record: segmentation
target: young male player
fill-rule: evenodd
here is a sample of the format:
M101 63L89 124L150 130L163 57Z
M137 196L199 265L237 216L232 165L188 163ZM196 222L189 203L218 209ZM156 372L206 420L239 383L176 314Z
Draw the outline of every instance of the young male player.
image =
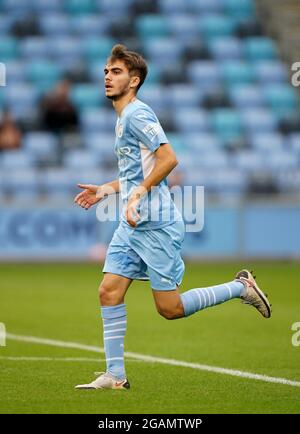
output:
M127 320L124 300L126 292L133 280L150 280L156 307L159 313L167 319L175 319L189 316L202 309L222 303L233 298L241 298L243 302L252 305L266 318L271 316L270 304L263 292L259 289L252 274L247 270L239 271L231 282L206 288L195 288L180 294L179 288L184 272L184 264L180 254L181 246L184 236L184 225L182 219L171 198L168 188L166 178L178 163L176 156L156 116L151 108L136 97L137 92L145 80L147 73L146 61L137 53L129 51L123 45L115 45L104 69L106 97L110 99L117 114L115 151L118 158L119 178L103 186L78 184L84 190L75 197L75 202L83 208L88 209L108 194L120 192L123 200L123 209L120 224L114 234L108 249L105 264L103 270L104 276L99 288L99 293L104 334L104 342L107 370L90 383L76 386L77 389L130 389L126 375L124 363L124 341ZM155 209L156 219L149 218L149 209ZM162 217L169 214L168 220Z

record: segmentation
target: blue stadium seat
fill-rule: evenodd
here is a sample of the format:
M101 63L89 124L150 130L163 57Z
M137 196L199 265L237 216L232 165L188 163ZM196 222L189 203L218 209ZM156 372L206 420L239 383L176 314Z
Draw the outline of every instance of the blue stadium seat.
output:
M106 183L108 179L109 180L116 179L117 177L117 173L112 173L106 170L105 170L97 168L95 169L84 169L80 171L81 172L76 174L78 175L73 176L74 180L75 181L73 185L77 186L77 182L83 183L100 185ZM77 193L79 193L80 189L78 187L77 189Z
M14 106L18 106L23 110L34 106L37 100L38 95L36 89L32 86L21 82L16 84L13 86L8 86L4 89L4 93L5 101L10 107Z
M31 132L25 134L23 138L23 146L25 151L32 155L36 161L46 163L56 163L56 159L58 148L58 139L54 134L45 132Z
M189 41L197 36L198 32L197 17L189 14L189 15L176 14L172 15L167 17L169 29L173 36L175 36L180 39Z
M210 133L201 132L200 134L194 134L188 133L184 136L184 140L186 144L187 149L193 154L190 155L195 155L194 153L199 153L200 158L202 152L208 152L212 149L214 151L222 147L222 143L220 139L216 134Z
M172 146L172 147L177 155L185 154L187 150L186 146L186 142L181 134L169 132L167 130L166 135L167 137Z
M38 197L40 192L39 179L38 173L33 169L29 170L21 167L16 170L12 170L8 168L3 171L3 184L2 182L3 189L7 196L16 200L23 200L24 202L27 200L36 200Z
M39 99L43 98L44 96L50 92L52 92L56 84L51 80L49 81L39 81L34 84L35 89L37 93Z
M82 150L78 150L74 149L76 150L70 150L65 153L63 158L63 162L65 167L70 169L74 169L81 170L81 168L95 168L99 166L100 159L98 154L97 157L99 158L94 158L96 157L95 153L90 152L92 151Z
M97 14L92 14L88 15L83 15L75 16L71 17L70 22L71 30L73 34L80 35L83 37L89 37L93 36L95 37L106 34L109 28L109 21L106 16L102 16Z
M98 61L92 62L88 64L89 73L92 81L95 83L99 84L103 83L104 86L104 68L106 63L106 59L104 56L102 59L98 59Z
M75 105L80 109L91 107L95 108L101 106L104 99L103 93L100 92L100 87L96 85L88 84L76 84L71 91L71 98Z
M147 56L150 60L159 64L166 63L178 63L183 50L181 44L175 42L174 38L154 38L152 39L148 38L144 43L144 48Z
M146 77L147 84L157 84L160 82L162 73L160 66L156 63L152 62L148 62L148 70L147 79Z
M114 148L115 142L115 136L110 133L104 133L91 133L83 135L83 140L86 148L93 157L97 163L103 165L108 164L111 166L117 166L117 158L115 154Z
M213 191L222 195L221 198L223 200L225 195L233 195L235 199L241 196L245 191L247 187L248 181L248 177L245 171L237 168L232 170L231 164L229 168L221 167L215 172L210 171L212 176L211 187Z
M244 42L244 52L246 57L249 61L268 60L273 60L277 58L277 48L273 40L269 38L265 37L249 37Z
M110 153L111 155L114 151L115 135L111 133L111 129L110 132L100 131L93 131L87 132L83 135L83 142L86 148L96 153L101 154Z
M0 38L0 56L1 62L5 62L7 61L16 59L18 55L18 43L16 39L12 37L6 36Z
M271 108L277 112L285 113L285 112L297 110L299 106L298 96L295 89L289 84L277 84L267 85L267 84L263 87L262 92L266 102Z
M229 86L243 83L245 84L254 82L255 78L254 72L250 63L245 62L241 61L226 61L220 65L222 76L225 81Z
M47 39L43 37L37 36L33 36L31 37L27 37L21 40L20 45L20 50L21 54L25 60L41 59L45 59L49 56L48 43Z
M60 0L31 0L32 5L34 10L38 12L38 13L45 14L50 12L59 11L61 10L62 6L62 1Z
M225 141L240 138L242 134L242 126L240 117L238 112L234 110L230 109L217 109L212 111L210 118L211 125L216 134L218 134L221 139Z
M177 127L180 132L185 133L194 133L207 132L209 127L208 122L208 118L207 114L204 110L198 109L186 108L188 109L179 109L175 111L174 116L174 120Z
M27 12L31 12L33 8L32 2L28 2L23 0L2 0L2 7L4 11L11 13L18 14Z
M88 109L82 111L80 116L81 120L81 126L84 133L92 132L113 131L115 126L117 117L113 110L101 109Z
M223 8L224 6L224 11L232 16L237 17L241 17L248 18L255 13L255 2L252 0L222 0Z
M209 47L210 51L215 59L223 61L224 60L237 60L241 59L242 55L242 47L241 43L239 39L234 37L227 37L225 38L215 38L209 42Z
M100 13L101 13L107 16L106 17L110 16L114 16L129 15L129 11L130 5L134 3L134 1L132 0L95 0L97 9Z
M167 90L167 94L169 101L170 106L175 110L182 108L191 108L199 106L200 98L199 92L195 85L187 84L178 84L174 85L170 85Z
M297 133L293 133L289 135L288 139L288 143L291 148L297 153L300 158L300 134L299 132Z
M76 188L76 183L81 181L78 178L78 170L71 170L67 168L63 167L64 168L51 168L43 170L43 175L40 180L41 190L44 194L46 194L56 199L61 197L70 199L71 192L78 191Z
M179 16L188 12L189 3L184 0L158 0L159 7L162 12L166 15L169 15L174 14Z
M28 80L34 83L42 82L51 83L52 85L62 77L62 72L56 62L45 60L47 61L39 60L27 63L25 69L25 75Z
M5 35L7 35L11 26L12 21L13 21L12 17L7 15L8 14L4 14L0 16L0 32L1 38L5 37Z
M112 38L106 37L86 37L81 41L82 51L84 55L88 61L97 61L97 62L101 59L105 59L110 55L111 49L115 42Z
M284 151L274 152L274 151L268 154L268 158L266 160L266 165L271 168L271 169L276 171L282 169L288 170L295 169L299 168L299 163L297 157L293 152L289 151Z
M198 23L200 31L204 39L208 41L213 38L218 37L222 37L229 36L233 35L235 27L235 22L231 17L220 14L211 14L207 15L200 16Z
M62 35L67 36L72 30L70 18L67 14L57 13L50 13L41 15L40 22L41 28L43 32L48 35L54 35L52 36Z
M192 13L198 14L213 13L217 13L222 12L222 4L223 0L190 0L187 2L189 10Z
M220 71L215 62L211 61L193 61L188 64L187 69L187 74L189 79L200 88L208 89L213 88L213 89L220 84Z
M147 40L149 37L152 41L153 38L162 38L167 37L170 33L168 22L167 18L165 16L157 14L145 14L137 17L135 23L136 29L138 36L143 40Z
M167 15L172 14L182 14L186 13L198 15L204 13L213 13L222 11L222 0L188 0L190 1L182 0L159 0L160 10Z
M206 152L201 152L197 159L197 164L199 168L209 168L216 171L220 169L220 168L224 168L228 166L229 162L229 161L228 157L226 153L220 149L216 150L211 149Z
M110 17L118 17L127 15L127 17L130 13L130 7L134 2L134 0L95 0L97 11L106 16L106 18L110 19Z
M256 152L247 150L243 150L236 154L232 159L233 167L235 166L236 167L243 170L244 171L250 171L250 172L263 169L265 166L265 159L261 154L261 153Z
M85 14L92 13L96 11L96 7L95 2L94 0L65 0L64 3L64 7L65 11L71 14Z
M286 82L288 79L288 72L286 66L282 63L278 61L260 61L255 63L253 67L256 75L257 79L263 83L269 83Z
M265 109L254 108L252 109L247 109L240 112L241 117L242 121L244 127L248 133L267 132L274 132L277 127L277 120L273 113L269 110Z
M19 60L12 60L14 61L5 62L6 70L6 86L13 85L17 82L23 82L25 79L25 75L24 70L25 66L23 62Z
M254 133L251 137L250 135L248 139L253 148L259 152L265 153L270 153L283 150L285 145L285 141L283 136L279 133L275 132L267 132L265 133Z
M232 102L236 107L241 108L248 108L263 107L265 102L262 94L260 86L256 85L251 85L245 84L247 85L241 84L243 85L238 85L230 87L228 91Z
M4 151L2 155L2 169L16 170L23 169L28 169L33 167L35 163L35 158L24 150L11 150L9 151Z
M166 93L161 85L155 85L157 84L150 85L145 84L141 88L139 92L139 98L151 107L154 111L168 107L168 103Z
M82 54L82 50L80 40L76 40L76 38L69 36L55 36L47 38L47 48L50 55L56 59L61 58L65 61L70 60L76 61L79 60Z
M185 185L192 186L204 186L205 190L205 193L212 192L213 178L211 169L206 168L201 168L201 170L198 170L193 167L185 166L180 165L184 170L184 181ZM188 157L187 159L187 164L188 162Z

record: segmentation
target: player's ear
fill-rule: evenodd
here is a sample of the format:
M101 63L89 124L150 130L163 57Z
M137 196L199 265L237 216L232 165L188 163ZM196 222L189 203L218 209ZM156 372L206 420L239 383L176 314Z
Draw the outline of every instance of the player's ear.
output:
M129 87L136 88L137 88L138 84L139 86L140 81L140 77L138 76L133 76L131 79L131 86Z

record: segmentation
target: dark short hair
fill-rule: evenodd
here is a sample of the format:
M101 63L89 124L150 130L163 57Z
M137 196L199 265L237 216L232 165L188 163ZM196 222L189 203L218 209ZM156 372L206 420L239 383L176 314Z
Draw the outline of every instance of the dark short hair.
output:
M137 87L137 92L144 82L148 72L147 64L144 58L139 54L135 52L127 50L127 47L121 44L117 44L112 48L110 57L107 59L112 63L117 60L122 60L127 67L130 75L139 75L140 81Z

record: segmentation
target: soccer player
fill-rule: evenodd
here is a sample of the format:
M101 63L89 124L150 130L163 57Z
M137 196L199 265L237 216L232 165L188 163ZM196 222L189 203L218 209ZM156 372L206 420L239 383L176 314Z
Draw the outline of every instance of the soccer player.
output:
M82 190L73 201L83 208L88 209L111 193L121 193L123 207L120 223L114 234L109 246L103 270L104 276L99 288L99 294L103 324L106 370L90 383L76 386L77 389L129 389L130 385L126 376L124 361L124 342L127 320L124 299L132 280L150 280L157 311L165 318L170 320L187 317L201 310L224 302L233 298L241 298L243 302L254 306L264 318L269 318L271 314L269 300L259 288L252 273L247 270L239 271L232 281L206 288L196 288L180 293L179 288L184 272L184 263L180 255L181 245L184 238L184 224L180 214L171 198L168 188L166 178L178 163L176 156L153 110L146 104L137 98L137 93L147 76L147 65L142 56L129 50L124 45L115 45L104 69L106 97L110 99L117 114L115 151L118 158L119 178L102 186L77 184ZM153 219L149 218L149 207L156 211L157 218ZM167 221L162 217L169 214Z

